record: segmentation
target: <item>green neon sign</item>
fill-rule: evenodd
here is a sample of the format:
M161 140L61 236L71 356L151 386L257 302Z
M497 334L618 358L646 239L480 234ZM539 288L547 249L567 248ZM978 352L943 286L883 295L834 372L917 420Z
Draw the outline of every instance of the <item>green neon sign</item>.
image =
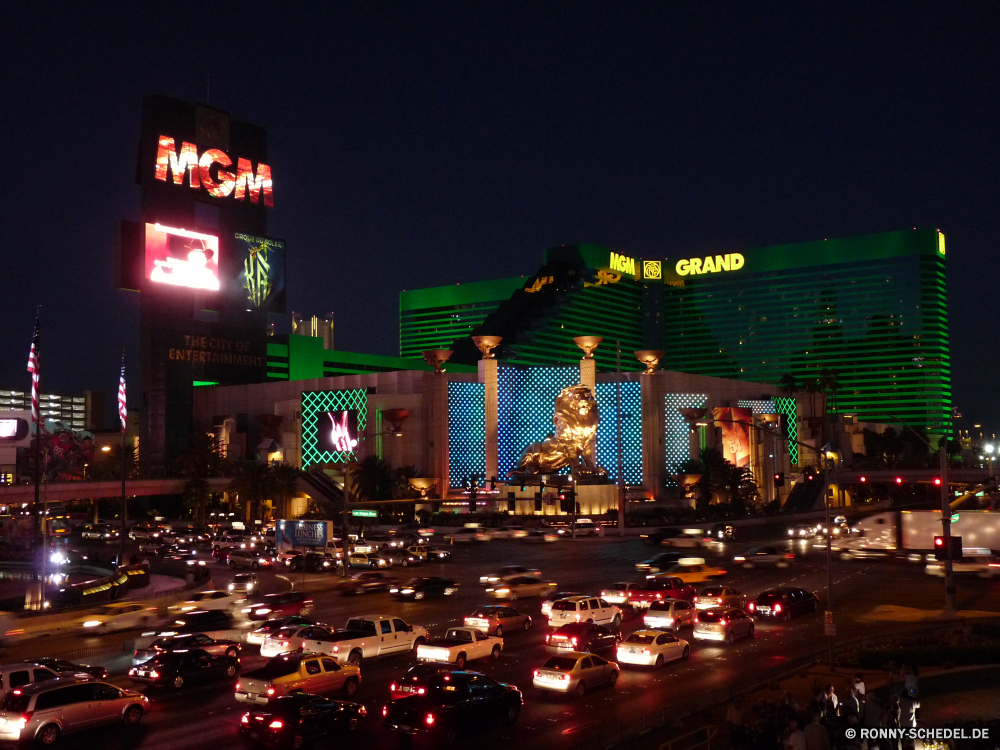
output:
M373 510L354 509L351 514L355 517L373 518L377 518L377 511Z

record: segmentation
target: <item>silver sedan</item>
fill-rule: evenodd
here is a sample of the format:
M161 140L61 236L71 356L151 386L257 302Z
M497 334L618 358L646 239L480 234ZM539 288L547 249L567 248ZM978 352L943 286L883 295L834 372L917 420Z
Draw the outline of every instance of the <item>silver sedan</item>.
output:
M523 576L510 579L499 583L485 590L488 597L500 599L515 599L525 597L533 597L546 596L556 590L557 586L556 582L544 582L533 576Z
M516 630L528 630L532 623L531 617L505 605L486 605L478 608L464 619L464 625L482 632L502 637L504 633Z

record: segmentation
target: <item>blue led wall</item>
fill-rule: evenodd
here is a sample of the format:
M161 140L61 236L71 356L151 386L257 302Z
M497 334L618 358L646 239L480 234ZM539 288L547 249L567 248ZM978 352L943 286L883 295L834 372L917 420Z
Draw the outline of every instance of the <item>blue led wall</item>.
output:
M474 382L448 382L449 444L449 465L450 483L453 488L462 487L465 480L477 476L484 479L486 470L485 459L485 384Z
M530 443L543 441L554 429L553 421L555 398L563 388L579 383L579 367L542 367L520 368L500 365L498 373L498 471L501 478L505 477L515 466L524 448Z
M624 476L626 484L640 485L642 483L641 386L639 381L626 381L621 383L622 429L622 449ZM617 430L615 409L616 405L616 383L596 383L596 396L601 421L598 428L596 453L598 464L606 469L610 478L617 483Z
M664 415L665 425L665 467L668 473L678 473L680 465L690 459L690 427L679 411L680 408L700 408L706 406L707 394L672 393L665 395Z

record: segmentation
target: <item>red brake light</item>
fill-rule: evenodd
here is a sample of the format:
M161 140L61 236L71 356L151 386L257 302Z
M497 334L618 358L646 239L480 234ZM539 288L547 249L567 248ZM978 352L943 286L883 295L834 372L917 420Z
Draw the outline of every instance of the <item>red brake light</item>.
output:
M416 692L418 695L422 695L426 693L426 692L425 688L421 687L422 688L418 688Z
M694 623L699 623L700 621L698 617L694 617Z
M550 642L550 637L551 637L548 633L545 638L547 644L548 643Z
M289 642L287 641L282 641L280 645L282 648L287 647L289 646Z
M723 598L718 596L717 601L718 604L722 604L723 602Z
M642 653L646 656L649 656L650 654L651 653L649 649L643 649Z
M154 670L155 671L150 672L150 678L154 679L158 679L160 675L159 674L158 672Z
M245 724L249 724L249 713L245 713L241 718L241 723Z
M382 712L383 717L387 716L388 712L388 707L387 705L383 705Z
M338 645L334 645L333 648L334 653L340 652L339 651L339 647Z
M435 717L432 713L428 713L425 718L425 721L426 725L431 726L433 725L435 721Z
M726 625L726 621L727 620L723 619L719 621L719 623L721 626L725 626Z
M795 557L793 553L787 553L785 556L786 559L794 559L794 557Z
M754 602L750 602L748 605L748 609L751 611L754 611L756 606Z
M782 611L782 608L780 604L775 604L774 610L777 614L778 613Z
M576 646L578 641L577 642L577 638L573 637L572 636L571 641L572 645Z
M275 693L275 688L273 687L268 687L266 692L268 696L273 696Z
M533 677L536 678L537 678L539 674L538 670L534 670L533 673Z
M392 692L396 692L397 690L397 684L395 683L391 683L390 687L390 691Z
M236 691L240 691L241 689L241 685L239 681L237 681L235 685L235 689Z
M269 725L269 729L282 729L284 725L280 719L274 719Z

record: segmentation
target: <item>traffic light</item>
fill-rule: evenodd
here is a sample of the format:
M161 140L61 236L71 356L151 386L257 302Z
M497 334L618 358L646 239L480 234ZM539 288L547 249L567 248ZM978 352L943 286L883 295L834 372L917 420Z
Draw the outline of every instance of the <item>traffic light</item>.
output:
M950 558L953 561L961 559L963 555L962 550L962 537L958 536L950 536L950 551L945 547L945 536L934 536L934 556L936 560L946 560Z
M563 513L572 514L577 511L576 504L575 491L571 489L567 489L559 494L560 507Z
M541 513L543 509L543 501L541 497L536 496L534 500L534 508L536 513Z
M507 508L509 513L514 513L516 510L516 501L510 498L507 502Z
M779 472L774 474L774 485L776 488L784 486L785 482L785 478L783 473Z

